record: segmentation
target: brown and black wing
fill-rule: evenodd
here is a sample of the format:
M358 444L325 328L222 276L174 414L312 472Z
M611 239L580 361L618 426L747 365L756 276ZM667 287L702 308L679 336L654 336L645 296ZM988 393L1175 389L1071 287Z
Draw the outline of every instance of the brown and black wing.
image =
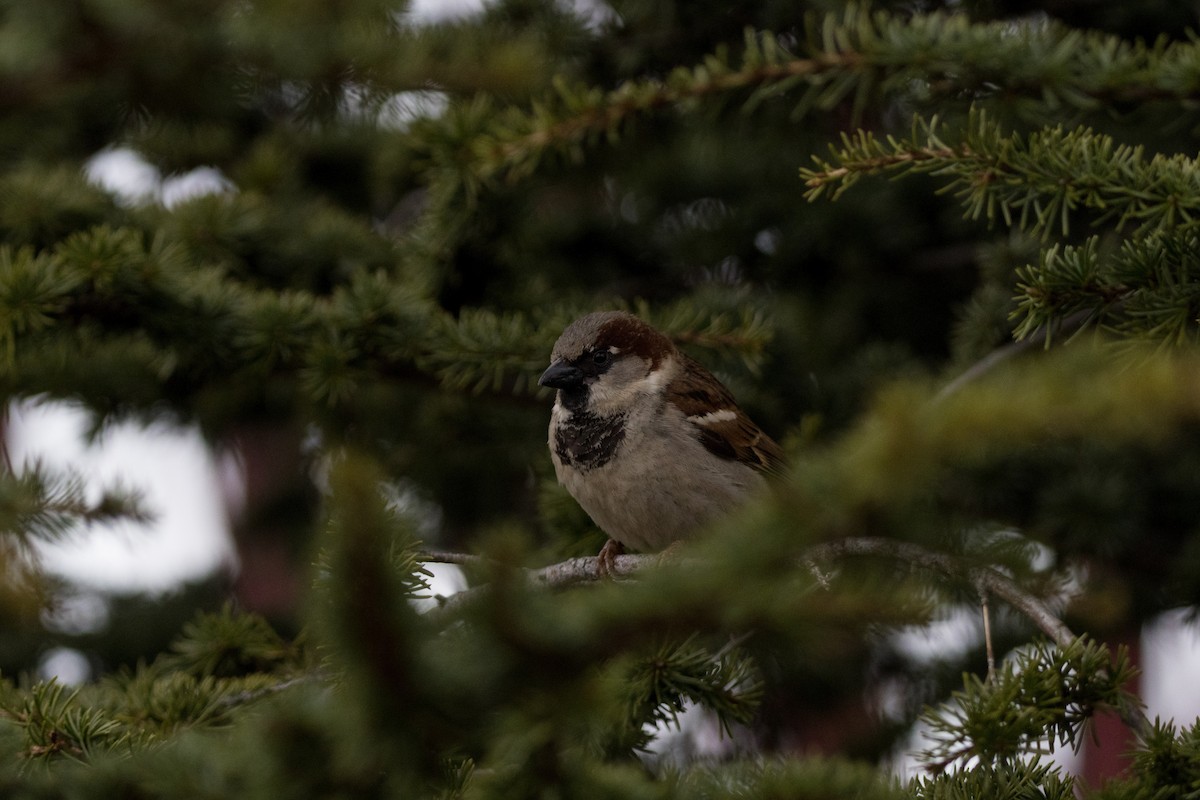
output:
M783 450L741 410L730 392L720 381L701 365L689 357L681 354L684 367L683 375L668 386L667 397L696 427L703 445L711 452L719 457L739 461L763 472L776 473L783 471Z

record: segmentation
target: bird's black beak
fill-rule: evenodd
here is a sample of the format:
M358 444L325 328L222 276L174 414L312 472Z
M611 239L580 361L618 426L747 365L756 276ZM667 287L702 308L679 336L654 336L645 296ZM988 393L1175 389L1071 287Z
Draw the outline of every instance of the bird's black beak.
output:
M552 363L539 379L539 385L557 389L567 389L576 388L582 385L584 376L582 371L562 359L558 359Z

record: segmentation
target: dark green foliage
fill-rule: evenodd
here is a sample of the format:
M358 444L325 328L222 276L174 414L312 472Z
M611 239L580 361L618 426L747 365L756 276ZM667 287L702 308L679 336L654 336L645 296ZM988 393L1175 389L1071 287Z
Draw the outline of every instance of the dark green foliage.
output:
M263 621L257 617L234 615L227 609L219 614L198 617L173 644L170 651L149 664L109 676L95 684L74 690L50 680L19 689L8 682L0 683L0 718L20 732L22 741L16 752L25 759L45 759L63 756L87 760L100 754L138 752L183 729L226 725L237 708L274 693L296 681L306 659L301 648L284 645Z
M1178 729L1174 723L1156 720L1153 727L1146 736L1147 748L1135 754L1133 765L1133 780L1128 783L1140 782L1157 788L1156 796L1163 798L1194 798L1200 789L1200 772L1196 769L1200 760L1200 722ZM1121 796L1116 786L1112 788L1112 796ZM1128 785L1120 788L1128 792Z
M1062 777L1052 766L1035 762L1010 764L1000 767L987 766L970 769L958 774L943 774L934 778L917 780L910 787L914 796L923 800L962 800L985 797L1000 800L1069 800L1076 797L1074 782L1068 777Z
M258 673L270 673L295 660L294 648L284 642L261 618L236 614L227 605L220 613L203 616L185 626L180 637L160 662L164 670L176 671L199 677L233 678Z

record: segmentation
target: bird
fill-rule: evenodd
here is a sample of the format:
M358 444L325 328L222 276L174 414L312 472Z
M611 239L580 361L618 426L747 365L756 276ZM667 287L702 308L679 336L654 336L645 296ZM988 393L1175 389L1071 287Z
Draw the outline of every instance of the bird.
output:
M600 552L597 563L601 576L613 576L616 556L630 550L646 553L662 551L694 538L713 522L733 511L765 486L768 475L782 470L782 448L740 409L731 393L707 368L677 348L671 339L635 315L621 311L597 311L569 323L553 346L550 366L539 376L539 385L557 390L549 425L549 449L558 480L609 538Z

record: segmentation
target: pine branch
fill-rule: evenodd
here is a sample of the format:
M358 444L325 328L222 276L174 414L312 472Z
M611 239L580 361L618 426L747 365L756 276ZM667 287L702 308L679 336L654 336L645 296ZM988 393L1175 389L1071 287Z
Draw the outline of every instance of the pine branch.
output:
M910 138L880 138L865 130L843 136L841 148L834 148L832 160L817 159L817 169L802 170L812 200L831 189L835 198L864 176L888 170L897 174L931 173L947 182L946 189L957 193L972 218L1002 219L1004 223L1048 237L1052 231L1068 234L1073 215L1088 210L1096 225L1111 221L1117 230L1133 228L1116 253L1104 252L1096 235L1080 246L1050 246L1041 253L1038 263L1018 270L1015 338L1050 345L1053 335L1074 332L1093 324L1126 339L1143 338L1174 345L1200 340L1200 294L1197 290L1200 263L1195 255L1200 213L1200 161L1181 155L1147 157L1142 148L1119 145L1110 137L1085 129L1066 130L1060 126L1024 136L1007 134L981 111L972 114L966 130L955 144L946 144L937 119L927 122L916 118ZM1027 348L1018 344L988 357L996 362Z
M835 199L865 176L889 171L898 175L929 172L946 182L946 190L957 194L971 219L1002 220L1009 227L1017 226L1047 238L1052 231L1069 232L1072 213L1085 209L1095 212L1097 223L1112 221L1118 229L1131 225L1135 236L1157 231L1193 231L1200 222L1200 162L1183 154L1147 156L1143 147L1118 144L1112 137L1084 128L1067 129L1060 125L1025 135L1007 133L982 110L974 110L956 142L947 143L937 116L928 121L916 116L908 138L880 137L866 130L842 135L841 147L832 147L832 160L814 157L817 167L800 170L810 201L831 190Z
M1116 253L1103 250L1099 237L1091 237L1079 246L1053 246L1042 253L1038 263L1018 270L1018 307L1013 316L1019 320L1014 334L1021 338L1034 331L1065 327L1064 318L1085 313L1089 321L1128 340L1138 338L1177 346L1200 340L1200 329L1196 324L1200 311L1200 258L1197 254L1200 241L1194 232L1162 232L1124 241Z
M1126 648L1119 649L1115 656L1104 646L1084 637L1056 650L1042 643L1017 653L1015 659L1007 660L992 681L973 675L965 676L964 686L945 705L927 710L923 717L930 730L931 747L919 755L929 771L940 774L953 764L964 766L974 759L986 764L1006 763L1023 754L1038 756L1053 750L1055 744L1080 746L1085 723L1101 707L1113 708L1134 725L1135 732L1144 739L1152 727L1141 711L1140 702L1126 688L1135 673Z
M723 47L692 68L678 68L665 79L630 81L611 91L559 83L555 95L533 105L530 111L511 109L501 121L467 139L456 160L475 163L474 173L484 180L503 175L514 181L532 172L547 152L581 155L583 147L599 139L615 141L636 117L670 108L687 109L710 98L744 97L744 110L751 111L767 99L797 91L796 116L815 108L830 109L850 98L859 112L876 91L922 104L955 98L1023 100L1017 107L1031 116L1043 118L1062 109L1092 110L1103 105L1190 101L1200 97L1196 66L1200 63L1200 44L1193 42L1142 44L1099 33L1086 33L1043 20L972 23L965 15L938 13L898 16L852 4L843 13L809 18L803 54L791 54L772 33L747 31L737 64ZM909 152L875 156L874 170L933 157L912 147Z
M556 97L548 104L536 106L530 114L511 113L500 130L481 137L472 144L472 154L486 176L503 171L511 180L531 173L546 150L569 150L601 136L614 141L635 116L707 98L754 88L786 86L804 78L813 83L823 74L851 71L863 63L859 53L830 53L808 58L789 58L773 35L747 32L742 64L734 68L726 50L718 51L698 67L677 69L664 81L629 82L610 92L559 82ZM831 99L822 104L833 105Z
M356 271L328 296L299 290L280 293L231 280L223 270L196 265L181 248L161 238L148 243L138 231L100 227L73 235L48 252L0 248L0 339L11 367L1 381L11 394L71 394L88 385L97 395L136 402L130 387L145 384L152 404L160 399L161 383L170 382L178 396L196 396L207 383L228 381L230 374L294 376L316 403L336 405L350 398L361 384L382 378L432 383L448 390L531 397L556 336L571 319L589 309L548 309L536 316L467 308L452 316L385 273ZM763 315L754 309L734 315L693 298L661 312L666 332L704 347L739 353L748 365L755 365L770 334Z
M1036 757L1029 759L1010 759L999 763L987 762L951 771L942 771L932 776L921 776L910 783L908 797L912 800L974 800L985 797L1032 798L1039 800L1075 800L1080 794L1072 776L1063 774L1061 768L1055 764L1041 762Z
M97 498L91 497L82 475L72 470L51 471L39 462L23 465L17 474L0 474L0 534L12 535L23 541L37 540L48 541L59 539L86 526L122 521L141 524L152 521L153 516L145 509L141 493L117 485L106 487Z

